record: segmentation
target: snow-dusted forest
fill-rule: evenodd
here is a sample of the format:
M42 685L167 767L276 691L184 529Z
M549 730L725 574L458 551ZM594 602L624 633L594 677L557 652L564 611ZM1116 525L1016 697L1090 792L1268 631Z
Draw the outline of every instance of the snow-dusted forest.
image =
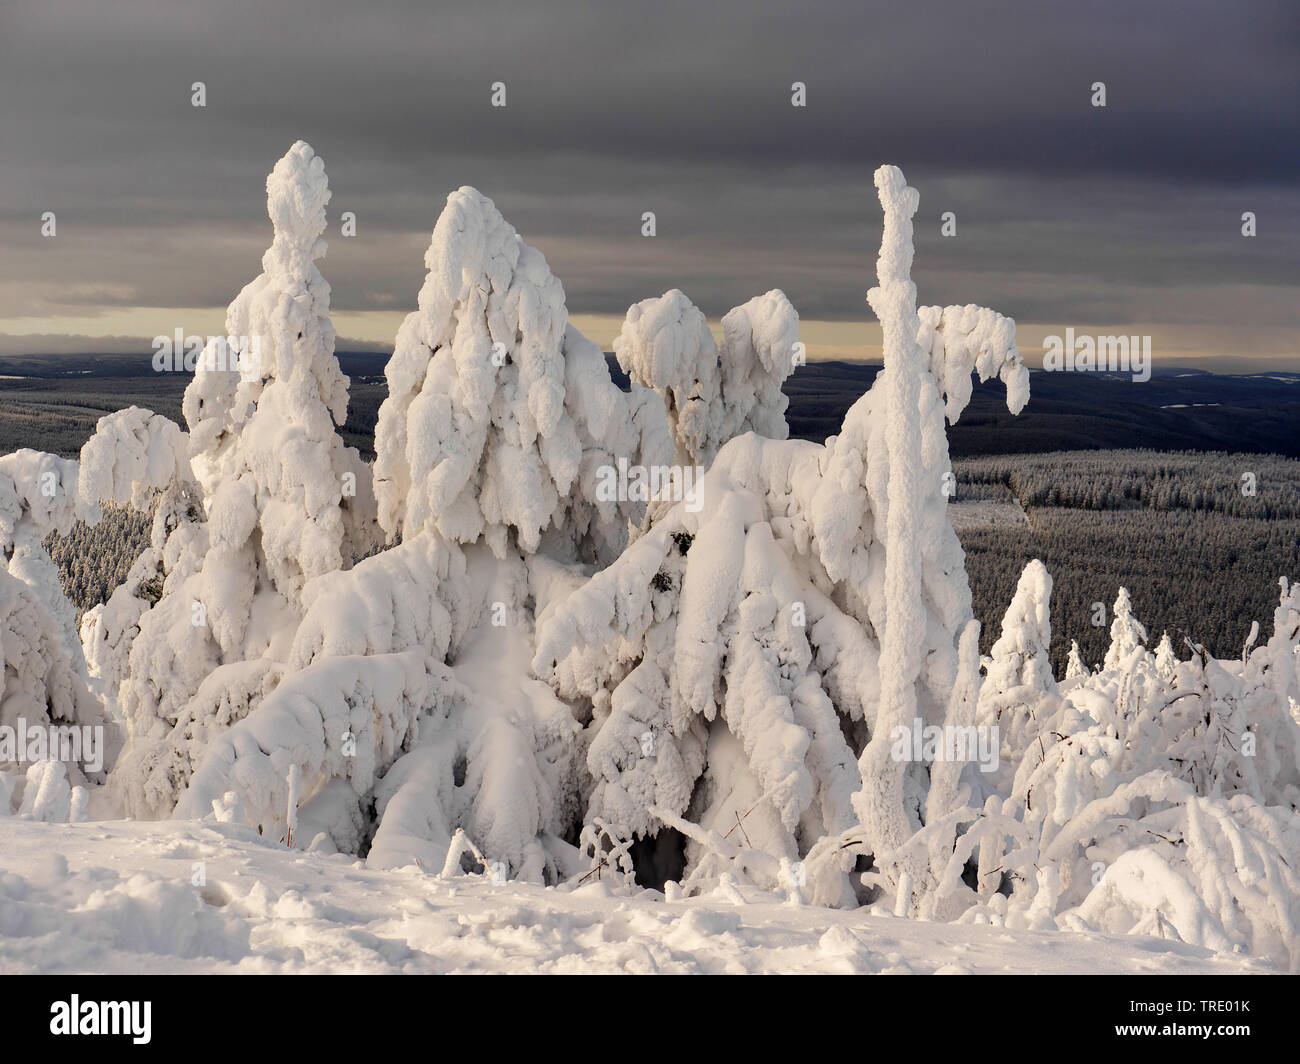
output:
M954 480L946 433L969 402L974 378L1000 380L1013 415L1031 400L1011 318L978 305L921 306L911 276L917 192L892 165L874 173L885 227L868 302L884 333L884 370L825 444L788 439L782 384L802 361L797 309L775 289L729 311L716 341L704 313L677 289L632 305L613 347L631 390L614 383L601 350L570 323L562 283L486 197L468 186L451 193L433 228L415 306L396 335L371 465L339 436L348 402L322 270L330 192L322 159L300 141L272 169L265 191L274 234L261 270L229 304L225 336L208 342L184 397L184 426L136 406L103 418L76 461L26 449L0 458L4 688L0 701L0 806L20 850L56 824L102 822L104 838L139 839L140 821L175 823L177 846L193 848L202 825L318 862L311 872L363 862L369 890L401 894L406 873L472 889L564 898L597 885L607 898L710 899L709 922L726 906L773 905L838 910L814 921L823 951L854 952L844 912L1026 932L1149 936L1293 970L1300 968L1300 593L1284 573L1268 574L1277 608L1259 620L1240 655L1219 660L1193 639L1151 638L1122 586L1107 606L1104 660L1051 668L1053 573L1038 559L1026 565L982 656L963 551L948 515ZM79 619L45 545L112 506L151 516L150 536L123 582ZM986 483L1018 482L1037 502L1051 502L1051 472L1006 456L981 466ZM1153 467L1096 487L1160 509L1172 490ZM203 880L176 905L212 923L232 894ZM1218 484L1207 465L1206 506L1232 512L1236 474ZM215 933L209 956L238 960L244 945Z

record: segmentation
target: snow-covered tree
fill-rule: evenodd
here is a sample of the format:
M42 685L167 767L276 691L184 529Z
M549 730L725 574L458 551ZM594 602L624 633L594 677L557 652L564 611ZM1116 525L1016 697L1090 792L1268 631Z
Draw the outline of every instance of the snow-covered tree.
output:
M1300 721L1300 583L1291 584L1284 576L1279 579L1280 593L1279 604L1274 613L1273 631L1268 643L1250 656L1247 675L1255 682L1268 685L1274 693L1278 706L1291 708L1292 715Z
M75 659L69 655L61 628L35 590L15 576L0 570L0 658L4 664L0 682L0 726L17 730L20 719L31 732L48 725L104 727L103 739L109 745L105 767L110 764L120 742L114 729L107 726L101 705L88 688L78 655ZM86 780L79 765L70 766L78 782ZM0 759L0 770L9 767ZM20 759L27 760L25 750Z
M1136 650L1145 647L1147 636L1146 628L1133 616L1130 598L1126 588L1121 587L1113 607L1113 619L1110 630L1111 642L1102 665L1106 669L1115 669Z
M467 186L450 195L425 258L428 274L418 296L419 309L405 319L386 370L390 392L381 409L376 432L375 486L381 523L391 539L433 529L452 543L485 542L500 559L511 549L530 554L544 548L553 553L609 560L625 543L627 523L644 509L627 501L596 502L596 473L619 457L645 464L670 463L661 407L655 393L636 387L629 398L612 383L600 350L568 324L562 285L550 272L542 254L522 241L489 199Z
M299 823L332 823L331 840L351 830L358 802L373 795L381 820L374 827L372 854L377 863L443 862L453 833L462 829L485 856L526 879L556 879L572 865L572 848L559 838L579 816L571 767L576 727L568 707L527 673L534 607L584 575L581 564L615 557L644 510L643 500L598 497L599 472L620 458L641 464L668 464L673 456L661 399L640 386L625 394L612 382L601 351L568 323L562 289L539 252L523 242L486 196L465 187L452 194L434 229L417 306L399 330L376 434L375 486L381 524L397 544L354 567L310 580L302 593L305 612L286 655L289 672L273 695L215 745L200 769L179 811L201 816L231 788L239 792L246 816L274 826L284 814L288 767L298 765L306 800ZM388 691L356 701L348 677L364 692ZM438 774L455 767L455 783Z
M124 583L104 602L85 612L80 623L80 642L90 674L102 681L107 696L115 697L128 671L129 654L141 617L161 597L164 568L160 559L176 497L196 493L188 460L188 440L185 432L164 416L134 406L100 418L94 433L81 450L77 483L79 511L90 525L98 522L102 502L147 509L161 493L165 497L156 511L151 545L133 564Z
M1000 741L999 778L1009 783L1022 759L1039 739L1040 723L1054 713L1059 696L1048 656L1051 638L1050 612L1051 578L1042 562L1035 559L1026 566L1003 620L1001 634L991 649L991 658L979 697L977 719L980 726L996 730Z
M1167 680L1171 679L1177 667L1178 661L1167 632L1163 632L1155 652L1155 666L1161 677Z
M809 530L807 514L823 448L810 443L770 441L748 434L725 445L698 489L706 503L697 513L678 503L612 565L556 603L540 618L534 667L565 698L590 708L584 745L593 787L586 812L589 824L600 818L622 839L657 835L662 821L651 808L679 816L691 809L698 824L728 832L742 815L746 829L772 857L798 860L823 834L846 831L854 821L850 798L859 786L854 751L845 739L839 716L861 728L874 704L875 647L856 620L840 608L812 575L818 562L787 555ZM840 903L844 885L837 879L820 887L824 900Z
M747 430L778 440L789 436L784 414L788 402L780 387L794 367L799 316L782 292L773 290L731 310L722 320L723 341L720 352L703 313L679 290L674 290L631 306L613 348L620 365L632 381L663 396L679 466L709 467L722 443Z
M370 548L374 514L367 467L335 431L346 416L347 384L333 353L335 334L328 315L329 289L314 262L324 254L325 207L331 197L322 162L301 140L277 163L267 180L267 202L274 233L260 276L244 288L227 311L226 336L208 341L182 404L189 427L189 462L201 490L201 509L183 502L180 518L157 550L164 578L160 601L139 619L121 695L132 733L120 778L122 799L136 815L157 815L170 810L211 734L258 702L278 672L272 663L284 657L301 614L304 583L310 579L345 567Z
M156 493L176 483L183 484L193 480L188 457L188 436L170 419L143 408L133 406L100 418L92 435L81 449L77 482L79 510L91 524L98 520L100 503L106 502L147 509Z
M749 430L770 439L785 440L790 433L784 416L789 402L781 387L795 367L798 354L798 314L783 292L773 289L733 309L723 316L720 354L724 411L722 437L724 441Z
M1025 376L1009 320L978 308L915 308L910 280L910 216L898 171L886 167L876 175L887 217L880 283L871 301L886 327L886 371L849 412L842 433L822 446L743 435L723 445L700 487L699 512L677 504L613 564L541 617L534 667L588 718L587 766L595 784L588 810L626 837L655 834L663 820L650 806L677 818L689 812L701 825L746 813L775 859L803 857L824 835L839 836L862 818L881 852L904 841L920 817L928 770L915 762L904 794L905 765L892 760L893 726L943 722L958 674L958 639L972 619L961 549L948 521L942 485L949 468L943 419L956 420L964 405L958 372L1003 376L1014 412L1024 403ZM652 385L665 387L675 378L650 375L660 366L698 365L704 326L678 293L635 306L623 328L620 360ZM682 431L694 395L704 407L703 371L677 376L678 447L696 455L707 433ZM846 849L827 867L815 893L835 904L845 900ZM896 718L881 724L877 674L895 676ZM890 671L880 661L882 636L893 624L906 636ZM843 804L860 779L881 799ZM851 766L868 734L875 737L874 760ZM890 599L891 549L907 562L908 577L896 572ZM751 793L764 799L751 811L735 808ZM906 515L891 532L889 513Z
M1017 414L1028 399L1028 373L1014 343L1014 321L978 306L918 309L910 274L913 256L912 221L920 199L897 167L878 168L874 179L886 220L877 264L878 284L867 297L882 326L884 367L870 393L877 398L870 408L878 425L863 456L857 458L858 478L870 496L876 535L882 542L877 600L871 618L880 640L880 704L872 736L859 761L863 785L854 803L879 868L889 885L906 886L919 872L908 864L892 867L893 856L920 825L916 794L924 787L924 766L894 758L892 735L917 720L939 724L957 673L957 638L971 616L970 596L959 543L947 517L945 485L951 475L944 421L955 422L970 398L972 368L983 381L997 375L1006 384L1008 409ZM850 410L845 435L855 414Z
M57 569L43 545L43 539L52 531L67 533L78 516L78 461L24 448L0 458L0 546L8 573L26 584L57 627L61 651L71 668L84 672L84 666L74 611L61 586Z
M1083 663L1077 640L1071 640L1070 650L1067 659L1067 665L1065 675L1066 680L1080 679L1089 675L1090 669Z
M324 255L325 207L331 196L322 161L301 140L278 162L267 180L268 211L275 239L263 258L263 273L243 289L227 311L226 336L208 343L185 396L184 411L190 427L191 464L204 492L211 553L217 555L231 588L225 593L213 588L208 606L214 632L225 653L236 645L236 633L248 628L254 584L266 584L291 608L297 605L306 579L350 565L353 553L367 550L365 465L335 430L346 420L348 382L334 355L335 332L329 317L329 288L314 262Z
M662 296L641 301L630 308L612 347L620 366L634 383L662 394L675 449L675 464L682 466L709 466L721 441L721 380L718 363L718 349L704 315L680 290L673 289Z

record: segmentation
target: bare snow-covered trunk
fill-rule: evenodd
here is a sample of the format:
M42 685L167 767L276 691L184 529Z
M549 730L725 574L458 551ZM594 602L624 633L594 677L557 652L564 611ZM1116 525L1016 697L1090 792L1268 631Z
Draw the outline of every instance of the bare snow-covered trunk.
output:
M881 694L875 729L859 763L863 784L856 806L872 846L881 860L888 860L916 828L903 807L903 780L907 765L892 755L894 728L910 728L917 713L916 683L921 667L926 622L920 552L917 547L921 510L927 494L922 459L921 397L926 369L917 339L916 291L910 277L913 253L911 220L920 199L896 167L881 167L874 178L886 220L878 262L878 286L868 293L868 300L883 326L884 413L888 451L888 508L885 521L885 622L881 640Z

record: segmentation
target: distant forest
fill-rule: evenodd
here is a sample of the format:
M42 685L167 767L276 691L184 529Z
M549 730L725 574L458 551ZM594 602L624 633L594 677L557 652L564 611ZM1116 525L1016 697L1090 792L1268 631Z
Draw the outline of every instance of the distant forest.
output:
M1270 453L1300 458L1300 373L1222 375L1193 370L1157 369L1150 380L1141 384L1115 375L1031 372L1031 403L1016 417L1007 412L1000 382L976 383L971 401L958 423L949 428L950 453L955 457L1001 454L1038 454L1056 451L1134 449ZM152 372L148 355L0 356L0 455L25 446L73 457L102 415L135 403L181 422L181 399L189 374ZM871 386L880 366L860 363L816 362L798 368L783 386L790 400L787 416L792 436L819 442L839 431L848 408ZM351 381L349 411L341 435L367 457L373 457L373 434L379 406L386 396L385 353L338 353L340 365ZM609 355L612 377L625 388L628 381Z
M968 528L959 533L967 558L975 612L983 624L981 647L986 653L999 633L1001 619L1025 563L1039 557L1053 577L1051 658L1061 674L1071 639L1077 640L1085 663L1100 662L1109 643L1110 609L1120 584L1130 591L1135 615L1144 623L1153 642L1166 630L1181 658L1189 655L1182 638L1189 637L1220 657L1239 656L1254 620L1267 638L1279 593L1278 578L1300 579L1300 461L1269 456L1213 453L1171 455L1143 450L987 457L954 461L956 499L995 498L1000 488L1024 508L1028 524L1020 527ZM1093 627L1094 602L1105 604L1104 625Z

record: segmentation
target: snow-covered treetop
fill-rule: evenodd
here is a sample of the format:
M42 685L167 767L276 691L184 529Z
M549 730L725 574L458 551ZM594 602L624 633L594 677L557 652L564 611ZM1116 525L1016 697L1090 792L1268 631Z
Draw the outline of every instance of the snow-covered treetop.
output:
M644 300L630 307L620 332L612 344L620 366L632 380L663 395L680 464L710 464L720 442L721 428L718 418L718 399L721 386L717 348L703 313L679 290L674 289L659 297Z
M1110 629L1111 644L1106 653L1103 665L1108 670L1118 667L1134 650L1145 646L1147 639L1146 629L1133 615L1129 593L1126 588L1120 587L1113 608L1114 618Z
M81 450L78 482L79 508L92 522L97 521L99 503L106 500L116 504L146 508L151 495L175 482L185 482L193 479L187 455L188 437L173 421L136 405L99 419L94 433Z
M523 540L534 544L578 471L571 425L568 440L560 440L564 393L560 347L567 319L562 287L540 253L522 242L489 199L468 186L450 194L424 258L428 272L418 297L418 308L400 326L393 356L385 369L390 393L381 408L376 434L376 487L381 525L390 533L413 534L428 525L454 541L472 541L489 526L519 528ZM497 453L485 454L490 430L506 445Z
M885 215L885 228L877 264L879 284L868 293L868 301L887 331L894 324L912 331L925 357L924 362L944 395L948 421L954 424L970 399L972 368L983 382L997 375L1006 386L1008 410L1017 415L1029 399L1029 377L1014 341L1015 321L978 305L916 308L916 290L910 276L914 253L911 220L919 204L919 192L908 186L899 168L885 165L876 171L875 182Z
M631 380L662 395L680 463L709 467L721 445L739 433L752 430L770 438L783 439L789 435L784 415L788 402L780 387L793 368L799 317L783 293L775 289L731 310L723 319L723 342L720 354L704 315L680 290L674 289L659 297L643 300L630 308L613 348L620 365Z
M50 531L68 532L77 516L78 462L47 453L24 448L0 458L0 549L7 555L13 550L15 537L20 525L28 526L39 541Z
M470 543L482 536L500 557L512 532L525 552L537 551L544 531L561 527L566 514L594 496L586 488L595 471L583 469L591 450L634 460L646 438L667 435L641 412L651 397L636 388L629 398L614 385L598 349L568 324L563 289L540 252L525 243L488 198L469 186L452 193L436 224L425 261L428 272L415 310L403 321L386 373L390 394L381 407L376 433L375 485L381 524L391 537L432 529L453 542ZM580 534L591 518L575 514Z
M1065 679L1070 680L1089 676L1089 669L1083 663L1077 641L1072 639L1067 661Z
M227 311L226 337L206 347L184 399L184 412L191 431L191 449L200 480L209 492L215 476L211 468L231 433L253 415L263 391L274 381L288 382L299 401L292 412L319 437L332 426L319 424L323 413L339 425L346 419L347 381L333 356L334 331L328 316L330 290L313 261L325 255L325 207L331 196L322 162L305 142L298 141L276 165L267 180L268 212L274 227L273 243L262 258L263 273L243 289Z
M1016 591L1003 619L1001 634L991 649L992 662L988 670L988 686L991 691L1008 691L1022 686L1041 693L1055 692L1056 685L1048 657L1051 636L1050 605L1052 579L1042 561L1035 559L1028 563L1019 580Z
M722 319L722 383L727 419L723 427L724 440L749 430L772 439L788 438L788 427L784 416L788 402L781 385L793 370L799 320L797 312L783 292L773 289L728 312Z
M260 529L258 552L278 593L295 603L306 578L340 568L351 559L354 509L365 496L356 482L362 468L354 450L345 448L334 427L346 418L348 383L334 355L335 332L328 315L330 290L313 261L324 254L325 206L330 196L323 163L301 140L277 163L267 180L268 208L275 236L262 261L263 271L229 306L226 323L228 336L210 341L185 395L183 409L190 428L190 461L204 494L213 550L237 553Z

